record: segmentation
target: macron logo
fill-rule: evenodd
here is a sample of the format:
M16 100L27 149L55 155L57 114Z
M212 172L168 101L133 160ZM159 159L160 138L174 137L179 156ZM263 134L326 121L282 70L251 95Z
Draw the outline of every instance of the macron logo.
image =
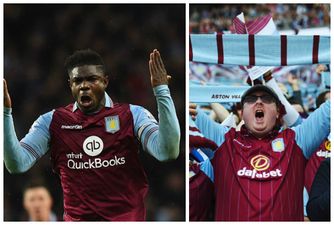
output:
M62 129L77 130L82 129L82 125L62 125L61 128Z

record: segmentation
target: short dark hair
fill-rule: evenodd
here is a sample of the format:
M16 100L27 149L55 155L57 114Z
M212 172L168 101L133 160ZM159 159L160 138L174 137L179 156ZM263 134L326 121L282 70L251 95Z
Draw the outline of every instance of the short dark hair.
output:
M65 60L65 62L64 66L68 74L73 68L74 68L78 66L89 65L100 65L102 69L104 74L105 74L106 71L104 62L101 56L96 52L90 49L86 49L82 50L78 50L76 51Z
M49 191L49 187L48 186L44 181L45 180L38 179L34 179L34 180L27 182L23 187L23 192L25 192L30 189L41 187L43 187Z

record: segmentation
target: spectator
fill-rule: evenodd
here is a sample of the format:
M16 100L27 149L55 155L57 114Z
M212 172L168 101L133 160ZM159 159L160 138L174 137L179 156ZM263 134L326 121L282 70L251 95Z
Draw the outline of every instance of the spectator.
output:
M190 108L190 114L196 117L196 125L202 132L204 136L214 141L219 146L214 155L213 159L204 161L207 166L212 163L214 173L215 199L215 220L238 221L266 221L289 220L300 221L304 220L302 194L304 183L304 169L306 161L321 142L329 134L330 120L330 105L328 101L308 118L299 126L280 131L282 112L280 103L276 94L269 88L262 85L255 85L244 93L241 100L244 124L240 131L215 124L203 113L194 108ZM296 203L291 206L291 202Z
M311 221L330 221L330 158L326 158L321 164L314 179L309 197L309 200L307 204L307 214Z
M49 191L46 187L45 185L38 183L30 183L30 184L26 186L23 192L23 204L26 211L28 215L28 220L31 221L57 221L56 215L52 211L53 200L51 195Z

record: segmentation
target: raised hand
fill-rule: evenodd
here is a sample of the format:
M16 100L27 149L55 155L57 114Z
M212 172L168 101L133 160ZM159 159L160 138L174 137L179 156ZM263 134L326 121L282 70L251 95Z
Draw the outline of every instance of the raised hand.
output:
M6 81L4 78L3 80L4 96L4 107L10 108L12 107L11 100L8 90Z
M155 86L166 84L168 85L168 82L171 78L171 76L167 75L167 72L164 65L159 52L157 49L154 49L152 53L150 53L149 68L150 73L151 77L151 83L152 87L157 87Z
M322 72L327 70L328 69L326 65L322 64L318 64L316 68L316 73L320 75Z
M288 82L292 87L293 90L295 91L300 90L299 86L299 82L298 78L294 75L295 74L289 73L287 78Z

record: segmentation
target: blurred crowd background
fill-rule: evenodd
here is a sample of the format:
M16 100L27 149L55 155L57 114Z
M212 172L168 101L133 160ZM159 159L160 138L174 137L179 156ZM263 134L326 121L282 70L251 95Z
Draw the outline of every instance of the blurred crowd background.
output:
M330 4L218 4L190 4L189 13L190 13L189 30L190 34L210 34L218 32L225 33L235 33L233 23L233 19L238 15L243 12L246 23L262 16L271 15L276 26L278 33L289 35L330 35ZM324 79L319 71L322 67L326 67L326 71L330 71L330 65L305 65L303 66L290 66L276 67L273 71L273 75L279 84L286 97L291 100L291 104L295 104L294 92L297 86L301 98L299 102L306 114L312 111L316 108L316 97L327 88L324 87ZM243 68L236 66L209 64L190 62L190 78L191 82L212 83L216 84L247 85L248 72ZM226 105L228 109L232 105Z
M107 92L114 101L140 105L146 108L158 119L156 103L150 83L148 67L149 53L156 48L160 51L167 70L172 77L170 87L181 128L181 142L180 157L174 162L160 163L146 153L141 153L141 159L148 176L150 187L146 203L147 211L147 220L185 220L185 159L184 154L185 138L185 27L185 4L161 4L157 5L147 4L30 4L4 4L4 76L7 81L13 105L13 115L17 136L22 139L38 116L53 109L73 102L67 81L68 77L63 66L66 58L76 50L89 48L99 52L106 63L111 80ZM27 173L16 175L9 174L4 167L4 221L15 221L28 220L22 206L22 191L24 186L36 179L45 183L49 189L54 200L53 210L58 218L62 220L63 208L63 200L59 177L52 172L49 153L41 159Z
M218 5L214 4L202 5L191 4L190 10L190 33L211 33L220 31L233 31L232 19L240 13L244 12L246 21L251 20L263 15L271 14L274 21L279 31L280 30L288 30L286 29L299 30L305 28L326 26L330 25L330 4L224 4Z

